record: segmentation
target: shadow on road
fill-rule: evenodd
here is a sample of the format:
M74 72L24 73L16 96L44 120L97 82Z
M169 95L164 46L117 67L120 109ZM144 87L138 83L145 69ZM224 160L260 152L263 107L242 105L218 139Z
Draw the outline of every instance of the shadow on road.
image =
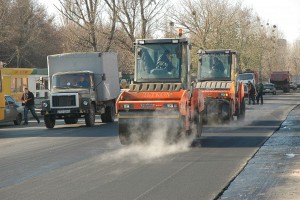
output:
M204 137L195 141L194 142L192 146L194 148L248 148L259 147L270 137L259 136L255 136L251 137L247 136L210 136L208 137Z
M12 128L8 125L0 125L0 139L11 138L37 137L113 137L117 136L118 122L108 123L97 123L92 127L86 127L86 125L82 123L66 126L62 126L58 125L51 129L47 129L42 122L39 126L34 121L34 126L28 125L30 126L23 126L23 125Z

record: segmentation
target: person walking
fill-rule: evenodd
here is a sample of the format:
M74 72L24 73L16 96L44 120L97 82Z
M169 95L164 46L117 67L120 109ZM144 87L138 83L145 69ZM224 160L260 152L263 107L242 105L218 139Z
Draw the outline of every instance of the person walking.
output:
M24 92L21 98L22 102L22 104L24 107L24 121L23 125L28 125L28 111L29 109L32 115L37 121L39 124L40 122L40 121L35 111L34 102L34 97L33 93L28 90L28 88L24 88Z
M248 81L248 87L249 95L248 93L249 97L249 106L251 104L251 100L254 106L255 104L255 99L256 91L254 85L250 82L252 81Z
M261 104L263 104L263 93L264 87L262 83L259 83L258 87L257 88L258 93L257 100L257 104L259 104L259 99L261 99Z

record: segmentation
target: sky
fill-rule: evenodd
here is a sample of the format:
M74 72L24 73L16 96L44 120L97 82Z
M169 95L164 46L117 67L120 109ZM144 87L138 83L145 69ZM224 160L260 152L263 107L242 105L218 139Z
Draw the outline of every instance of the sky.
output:
M270 24L276 25L280 31L282 31L284 35L286 40L290 43L294 42L296 39L300 40L300 0L244 0L242 4L247 6L253 8L253 11L259 15L262 19Z
M282 31L284 35L284 39L286 39L289 43L293 43L296 39L300 40L300 0L234 0L232 1L239 1L243 2L243 5L248 7L253 8L253 12L260 16L263 21L267 22L271 25L276 25L280 31ZM53 4L59 5L59 0L38 0L41 4L45 5L49 12L53 14L57 13L56 9Z

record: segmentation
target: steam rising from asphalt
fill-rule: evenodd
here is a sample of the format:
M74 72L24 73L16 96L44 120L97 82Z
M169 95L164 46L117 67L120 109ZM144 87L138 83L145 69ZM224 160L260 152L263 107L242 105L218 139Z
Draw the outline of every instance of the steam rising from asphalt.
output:
M167 139L169 137L167 133L170 131L178 131L173 129L172 124L163 124L165 125L160 124L160 126L156 126L156 128L150 132L150 135L147 141L142 142L134 143L128 146L123 146L119 149L112 152L108 152L102 157L103 161L124 161L139 162L141 161L150 162L156 159L166 156L179 153L186 152L190 149L190 145L193 139L192 137L188 138L181 138L178 142L174 143L169 143ZM145 127L142 126L142 124L136 123L131 131L138 131L141 133L145 132ZM151 127L155 127L153 124Z

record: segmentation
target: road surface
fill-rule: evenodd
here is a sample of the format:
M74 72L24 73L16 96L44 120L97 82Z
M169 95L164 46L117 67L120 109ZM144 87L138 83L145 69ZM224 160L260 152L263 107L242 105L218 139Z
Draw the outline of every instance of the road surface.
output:
M54 129L46 129L43 122L38 125L35 120L30 121L28 126L14 126L10 124L0 125L0 194L1 200L20 200L57 199L61 200L78 199L112 199L116 200L145 199L218 199L230 183L246 166L248 162L273 133L277 130L288 114L296 105L300 104L300 96L297 92L289 94L265 95L265 105L247 105L245 122L234 121L224 125L213 125L205 126L201 140L196 141L196 146L192 147L185 141L175 145L165 145L157 136L148 144L125 146L120 145L117 134L118 130L117 122L106 124L97 119L95 127L85 127L84 120L79 120L79 124L71 125L65 125L63 121L58 121ZM159 136L163 134L163 128L159 126L155 134Z

